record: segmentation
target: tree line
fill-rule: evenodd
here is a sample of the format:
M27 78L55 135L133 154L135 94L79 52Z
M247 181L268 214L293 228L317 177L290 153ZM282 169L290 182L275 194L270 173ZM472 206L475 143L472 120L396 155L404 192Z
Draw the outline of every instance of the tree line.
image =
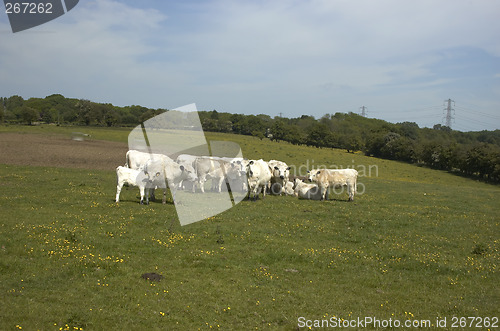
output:
M461 132L436 123L433 128L421 128L414 122L392 123L377 119L369 119L353 113L327 114L318 119L308 115L293 118L271 117L267 115L246 115L213 111L199 111L200 120L204 131L220 132L247 135L300 145L306 145L322 148L337 148L344 149L348 152L362 152L366 155L418 164L480 178L489 181L500 182L500 131ZM25 100L18 95L0 99L0 106L4 107L0 114L0 123L18 123L22 124L53 123L62 125L111 126L135 126L148 119L168 110L164 109L152 109L136 105L120 107L109 104L96 103L89 100L66 98L58 93L44 98L32 98Z

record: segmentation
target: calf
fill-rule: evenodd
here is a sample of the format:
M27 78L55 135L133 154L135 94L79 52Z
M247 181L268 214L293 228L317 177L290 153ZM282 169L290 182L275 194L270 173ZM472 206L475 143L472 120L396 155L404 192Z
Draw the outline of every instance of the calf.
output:
M272 174L267 163L261 159L259 160L250 160L247 165L248 187L249 188L248 195L248 199L250 199L250 196L253 192L253 200L255 201L258 197L261 190L263 194L263 198L265 198L266 192L266 188L270 182Z
M317 200L321 200L322 198L321 191L317 184L304 183L301 179L297 178L294 181L294 195L300 198L304 199Z
M275 160L271 160L267 162L270 169L272 175L271 178L270 185L269 189L271 194L282 195L285 187L289 179L289 173L290 167L284 162Z
M117 179L117 183L116 202L119 203L119 198L123 185L126 183L130 185L139 187L141 199L140 202L142 205L144 202L145 190L148 185L148 178L142 169L140 170L132 169L122 166L118 166L116 169ZM149 203L149 199L146 195L146 204Z

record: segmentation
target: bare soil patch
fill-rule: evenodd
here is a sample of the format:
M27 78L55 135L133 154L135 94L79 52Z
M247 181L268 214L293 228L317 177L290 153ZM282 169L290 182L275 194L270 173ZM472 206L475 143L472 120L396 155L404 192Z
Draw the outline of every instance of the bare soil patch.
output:
M125 155L128 149L127 143L112 142L108 141L92 140L77 141L73 140L69 136L59 135L24 134L16 133L0 133L0 164L7 164L33 166L39 166L88 169L109 170L114 170L117 166L125 164Z

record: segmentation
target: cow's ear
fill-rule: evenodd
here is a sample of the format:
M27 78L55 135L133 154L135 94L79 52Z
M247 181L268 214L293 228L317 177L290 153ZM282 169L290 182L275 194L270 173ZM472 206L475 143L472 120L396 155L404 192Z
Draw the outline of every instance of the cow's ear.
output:
M185 171L183 170L185 169L183 165L180 165L180 166L181 171Z
M317 175L321 173L320 172L322 171L318 170Z

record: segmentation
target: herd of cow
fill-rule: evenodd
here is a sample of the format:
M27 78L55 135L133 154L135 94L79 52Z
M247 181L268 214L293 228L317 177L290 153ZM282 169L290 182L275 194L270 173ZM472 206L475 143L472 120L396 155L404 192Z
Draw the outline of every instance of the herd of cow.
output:
M205 193L205 183L211 179L211 191L220 192L225 189L233 191L248 192L248 199L256 200L261 192L265 198L266 193L277 195L292 195L303 199L320 200L327 200L329 188L347 188L349 202L353 200L356 190L358 172L353 169L320 169L310 170L305 177L290 175L290 168L285 162L274 160L267 161L259 160L249 160L241 158L198 156L183 154L179 155L175 161L166 155L141 152L136 150L129 150L126 155L126 165L116 167L117 183L116 202L119 202L120 193L124 184L139 187L141 199L140 203L149 203L150 195L153 200L155 188L163 188L163 203L166 203L166 188L169 186L174 200L176 191L180 189Z

